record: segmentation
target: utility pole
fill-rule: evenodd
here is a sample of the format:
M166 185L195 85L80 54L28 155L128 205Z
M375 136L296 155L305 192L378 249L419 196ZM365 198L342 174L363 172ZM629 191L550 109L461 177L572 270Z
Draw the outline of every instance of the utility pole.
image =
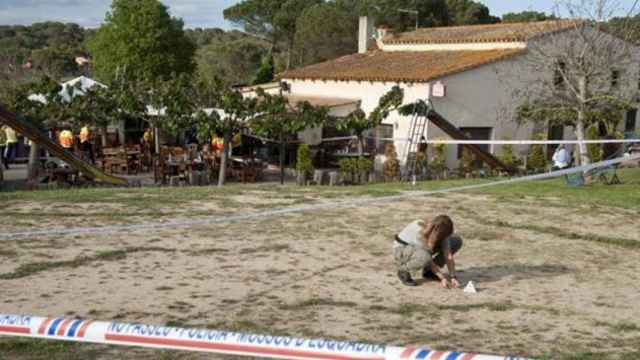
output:
M398 12L407 13L415 15L416 19L415 29L418 30L419 26L419 13L417 10L401 9L397 9Z

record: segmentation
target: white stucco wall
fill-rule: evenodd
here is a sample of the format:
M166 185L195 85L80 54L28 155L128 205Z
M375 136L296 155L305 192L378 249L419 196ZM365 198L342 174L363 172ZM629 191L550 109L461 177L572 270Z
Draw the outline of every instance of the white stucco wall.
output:
M490 127L492 129L491 140L521 140L532 139L533 134L539 132L546 134L549 129L545 126L538 126L535 130L532 124L519 126L514 120L514 111L524 100L517 90L536 85L538 79L552 79L555 71L551 68L532 71L527 57L532 55L528 53L507 60L482 66L460 73L444 77L433 82L440 81L448 87L446 97L431 99L437 111L457 127ZM368 113L375 108L379 99L395 85L399 85L405 90L405 104L427 98L429 85L425 83L412 83L304 80L283 79L291 84L292 93L298 95L337 97L361 100L363 110ZM383 123L394 125L394 138L408 138L411 118L394 113ZM627 69L621 69L620 86L637 90L640 77L640 65L638 63ZM458 146L451 145L447 147L447 166L453 168L458 166ZM429 138L449 138L432 124L429 128ZM527 146L514 146L514 152L520 156L526 155ZM575 139L573 129L569 127L564 129L564 139ZM403 155L404 141L396 141L396 146L399 156ZM495 154L500 154L500 146L492 146L491 151ZM640 119L636 122L636 127L640 129Z

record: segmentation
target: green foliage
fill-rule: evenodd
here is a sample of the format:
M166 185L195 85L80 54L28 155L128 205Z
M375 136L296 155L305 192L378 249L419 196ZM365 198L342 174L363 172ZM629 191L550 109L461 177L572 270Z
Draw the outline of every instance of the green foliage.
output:
M601 144L587 144L587 148L592 161L597 162L602 159L602 148ZM599 140L599 130L597 125L593 125L586 129L586 136L587 140Z
M513 145L509 144L507 144L502 146L502 150L500 155L499 158L504 164L512 168L518 167L521 163L521 161L515 154L513 149Z
M354 173L357 166L357 160L355 159L345 158L339 160L339 171L344 175L351 175Z
M295 57L293 62L297 65L307 65L337 58L344 55L351 54L357 51L358 16L357 3L352 1L338 0L319 4L306 8L297 20L297 28L294 43Z
M258 70L264 57L268 54L268 45L266 42L253 38L244 37L236 40L225 42L215 42L198 50L196 58L198 66L198 75L210 81L216 78L229 85L246 84L252 83L254 80L253 76Z
M67 119L70 112L68 104L64 102L62 98L59 94L61 90L61 86L51 78L44 76L34 82L15 86L5 93L1 99L2 104L6 106L7 110L14 112L23 116L27 119L35 126L44 129L58 125ZM29 99L29 95L40 94L43 101Z
M347 130L352 132L358 138L360 155L362 155L362 148L364 132L380 125L383 120L387 118L391 111L398 108L402 103L404 96L403 90L399 86L395 86L379 99L378 106L367 116L363 110L357 109L345 117L339 120L336 127L340 130Z
M195 68L193 58L195 51L195 46L186 36L183 30L183 21L170 17L167 7L157 0L113 0L110 11L106 16L104 24L99 28L95 36L89 41L88 45L94 60L94 69L98 78L110 84L117 76L119 71L127 71L129 75L137 78L154 80L161 79L167 79L173 74L192 73Z
M309 145L303 144L298 147L297 153L297 157L296 170L300 173L304 173L308 176L312 174L314 170L314 167L310 155Z
M257 103L256 112L261 115L255 117L251 124L251 128L257 134L269 138L276 139L282 137L294 136L299 132L311 127L315 127L323 125L328 117L328 109L323 107L315 107L307 102L298 103L293 107L285 97L279 94L277 95L270 94L259 88L257 91L257 97L261 100Z
M357 171L361 173L368 173L372 171L373 171L374 165L373 161L369 159L362 157L361 157L357 159Z
M433 157L429 165L432 170L437 172L442 171L446 168L445 161L445 154L446 144L433 144L432 148L433 150Z
M543 21L550 20L554 20L557 18L553 15L548 15L544 12L532 11L524 11L517 13L507 13L502 16L502 21L506 23L529 22Z
M527 161L527 169L537 172L544 171L547 166L547 158L544 149L544 145L535 144L530 146ZM533 139L540 140L544 140L547 138L542 134L537 134L539 135L534 135Z
M246 32L254 34L270 40L273 44L277 44L279 40L283 40L290 46L293 42L295 36L297 20L300 15L306 8L322 2L321 0L244 0L224 10L224 18L237 25L243 27Z
M449 25L464 25L487 24L491 24L500 22L500 19L490 14L489 8L482 3L470 0L447 0L447 5L449 16Z
M473 163L475 159L474 155L468 147L464 146L462 146L462 155L460 163L460 169L463 173L467 173L472 171L473 169Z
M257 72L253 81L254 85L269 83L273 81L275 76L275 67L274 62L273 55L270 50L263 58L260 67Z
M339 171L344 175L350 175L353 183L357 183L366 181L368 174L372 171L374 166L372 160L362 157L357 158L347 158L339 160Z
M372 15L376 18L378 23L392 27L395 31L411 31L415 30L416 24L416 14L397 11L400 9L418 11L418 27L446 26L449 21L449 14L446 0L418 0L409 4L404 0L363 0L361 3L362 12Z

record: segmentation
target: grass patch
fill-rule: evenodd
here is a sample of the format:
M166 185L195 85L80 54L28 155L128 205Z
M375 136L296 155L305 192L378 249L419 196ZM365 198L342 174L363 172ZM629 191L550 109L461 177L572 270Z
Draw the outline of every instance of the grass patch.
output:
M11 258L15 257L18 255L16 251L14 250L0 249L0 257Z
M279 308L281 310L285 310L296 311L305 309L311 307L329 306L336 307L357 307L357 303L349 301L336 301L332 299L326 298L314 298L306 300L297 303L280 305Z
M267 253L265 252L277 252L288 251L291 247L287 244L273 244L275 245L270 245L262 246L254 248L245 248L240 250L239 253L242 254Z
M636 240L621 238L604 236L593 234L580 234L564 230L556 227L548 226L540 226L529 224L511 224L504 221L492 221L484 220L484 224L494 226L518 230L524 230L547 234L568 239L588 241L609 245L613 245L630 249L640 249L640 241Z
M62 261L39 262L20 265L17 269L9 273L0 274L0 280L9 280L18 279L30 276L50 270L61 268L76 268L87 265L94 262L101 261L116 261L124 259L130 254L140 252L172 252L176 250L170 249L154 247L134 247L121 250L97 252L94 256L84 256L78 257L72 260Z
M10 339L0 339L0 358L5 359L13 359L20 358L34 360L62 359L75 360L97 358L99 354L97 350L93 349L88 346L75 343L56 341L52 341L28 339Z

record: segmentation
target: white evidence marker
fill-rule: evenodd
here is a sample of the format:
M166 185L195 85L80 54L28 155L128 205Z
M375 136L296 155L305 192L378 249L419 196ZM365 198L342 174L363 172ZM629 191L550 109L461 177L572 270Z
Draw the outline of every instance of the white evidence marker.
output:
M477 293L477 291L473 282L474 281L469 281L465 288L464 288L463 292L468 293L473 293L473 294Z

